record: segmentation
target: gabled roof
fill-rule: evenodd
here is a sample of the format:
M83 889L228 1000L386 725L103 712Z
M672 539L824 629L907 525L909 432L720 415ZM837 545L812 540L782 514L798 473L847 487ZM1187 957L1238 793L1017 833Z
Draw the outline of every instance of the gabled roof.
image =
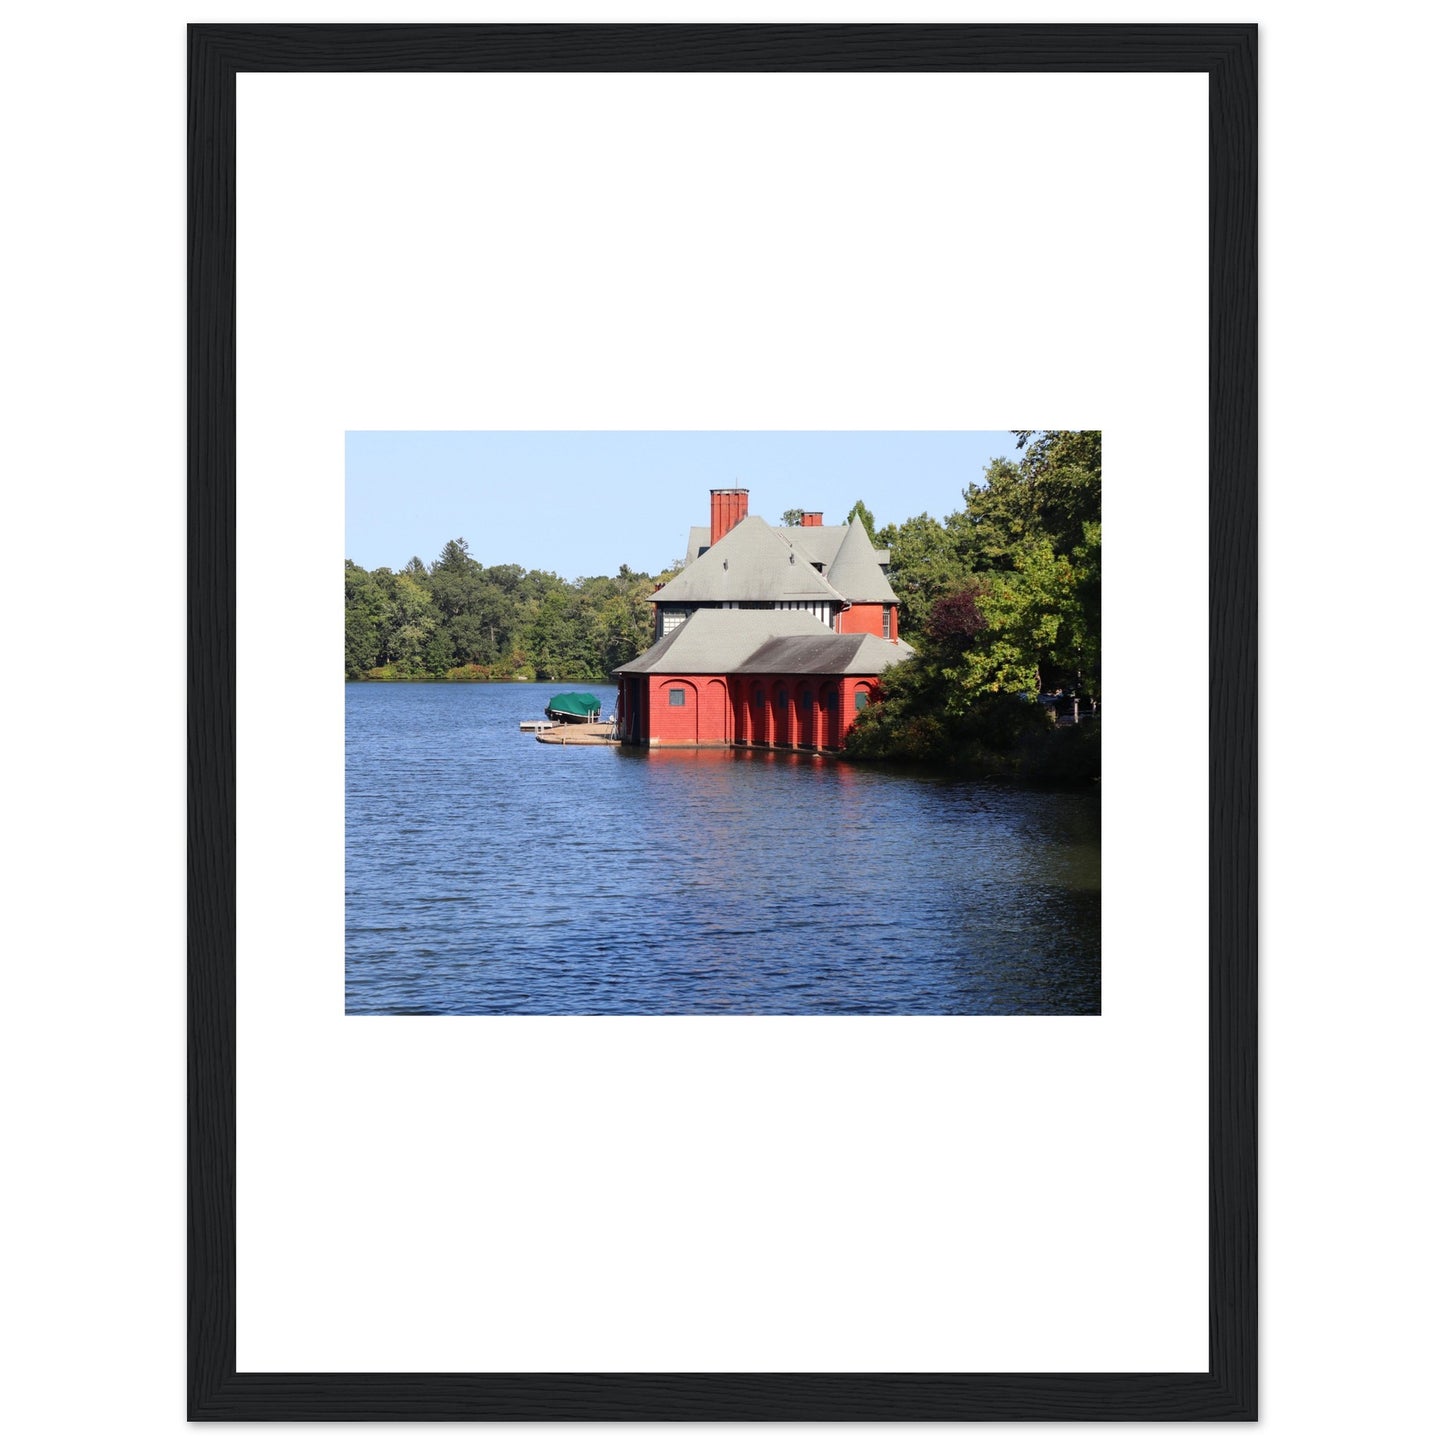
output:
M895 602L899 600L891 588L876 559L876 551L861 519L855 515L828 571L828 582L852 602Z
M688 604L729 601L747 602L841 600L842 595L812 567L809 556L792 546L759 516L742 518L729 532L650 598L654 603Z
M634 660L615 670L616 674L673 672L680 673L727 673L737 671L758 648L778 636L820 636L826 640L835 636L826 625L807 612L766 609L756 610L705 608L698 610Z
M830 566L848 530L848 524L809 526L781 526L773 529L776 533L807 554L810 560L826 569ZM689 565L703 552L710 548L711 528L705 524L689 528L685 565ZM875 560L882 566L888 566L891 559L890 549L874 547Z
M614 671L614 675L772 673L835 675L876 675L915 654L907 644L886 642L870 634L838 635L808 612L781 610L745 610L712 608L698 610L637 658Z

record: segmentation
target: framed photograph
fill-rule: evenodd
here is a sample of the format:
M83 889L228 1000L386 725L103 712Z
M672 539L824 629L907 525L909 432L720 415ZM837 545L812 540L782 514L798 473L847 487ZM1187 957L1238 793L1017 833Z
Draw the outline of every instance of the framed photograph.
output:
M1077 1421L1253 1420L1256 1414L1256 39L1254 26L687 25L199 26L189 30L189 1417L196 1420Z

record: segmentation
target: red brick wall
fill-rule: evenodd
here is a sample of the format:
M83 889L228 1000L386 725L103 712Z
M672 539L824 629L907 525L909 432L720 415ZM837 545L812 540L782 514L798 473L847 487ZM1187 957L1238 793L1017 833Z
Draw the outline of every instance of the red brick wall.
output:
M851 607L844 609L839 616L839 632L845 634L869 634L883 638L883 616L885 607L890 614L890 630L887 639L894 642L897 638L897 609L895 604L865 603L854 603Z
M858 716L858 698L863 695L870 702L876 700L879 694L878 680L874 678L850 678L845 681L844 694L844 732L850 731Z
M643 678L639 687L638 736L654 747L721 746L740 745L838 749L857 717L856 694L864 690L870 698L878 696L877 676L836 678L759 676L686 675ZM672 706L668 696L673 688L683 691L683 706ZM830 691L837 697L837 707L830 711L825 705Z
M699 718L700 684L707 679L670 677L649 678L650 685L648 738L651 746L695 746L699 741ZM683 706L671 706L669 693L680 689L683 695Z

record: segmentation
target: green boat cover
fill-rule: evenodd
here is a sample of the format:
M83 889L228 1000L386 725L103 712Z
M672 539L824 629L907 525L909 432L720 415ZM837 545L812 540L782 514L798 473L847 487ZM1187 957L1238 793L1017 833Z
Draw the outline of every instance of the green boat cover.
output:
M547 714L561 713L584 717L601 714L601 701L591 693L572 692L556 695L550 700L546 710Z

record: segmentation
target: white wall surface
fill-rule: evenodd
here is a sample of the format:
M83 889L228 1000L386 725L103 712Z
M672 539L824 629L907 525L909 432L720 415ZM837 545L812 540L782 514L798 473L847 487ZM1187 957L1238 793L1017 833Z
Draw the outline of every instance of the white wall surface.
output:
M254 4L80 4L8 20L3 346L9 928L1 1056L7 1107L6 1418L17 1439L179 1440L184 1424L184 22L246 19L400 19L400 7L317 2L294 17ZM1441 871L1439 746L1428 717L1442 706L1433 648L1442 469L1432 426L1441 396L1435 12L1399 5L1123 5L1069 18L1259 20L1262 24L1262 1426L1268 1443L1437 1439L1441 945L1427 906ZM916 4L903 15L836 1L773 11L721 3L685 9L695 19L1059 19L1057 7ZM575 6L432 6L424 19L679 19L685 7L639 3L603 17ZM419 1434L418 1427L328 1427L329 1440ZM1175 1437L1168 1427L1129 1428L1132 1442ZM265 1439L303 1438L301 1426L265 1430Z

